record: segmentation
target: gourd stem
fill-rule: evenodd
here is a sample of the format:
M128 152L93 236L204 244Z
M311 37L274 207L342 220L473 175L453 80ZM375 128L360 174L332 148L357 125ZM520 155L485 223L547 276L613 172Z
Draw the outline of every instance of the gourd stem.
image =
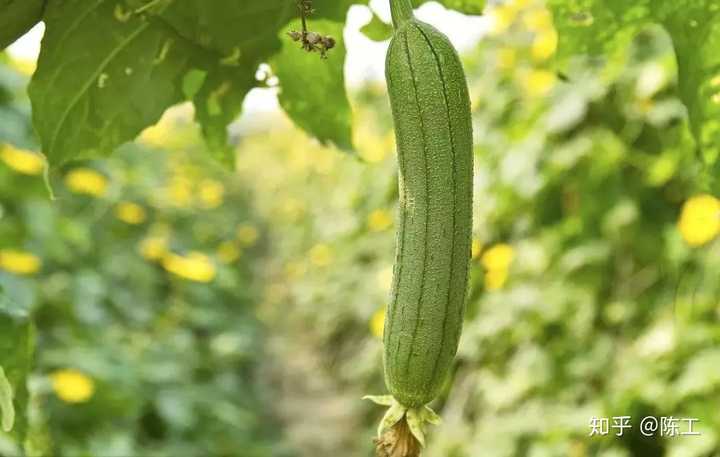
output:
M390 3L392 19L395 28L399 27L407 21L413 18L413 8L410 0L390 0Z

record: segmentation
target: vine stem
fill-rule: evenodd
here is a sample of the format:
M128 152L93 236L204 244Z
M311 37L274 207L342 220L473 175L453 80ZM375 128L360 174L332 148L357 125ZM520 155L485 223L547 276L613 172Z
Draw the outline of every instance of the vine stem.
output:
M390 4L392 19L395 28L398 28L406 22L414 17L413 12L413 8L410 0L390 0Z

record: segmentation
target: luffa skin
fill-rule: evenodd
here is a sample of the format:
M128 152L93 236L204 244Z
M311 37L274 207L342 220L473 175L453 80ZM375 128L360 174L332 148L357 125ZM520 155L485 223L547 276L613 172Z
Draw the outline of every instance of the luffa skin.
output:
M387 54L386 75L397 140L400 175L400 210L393 284L384 332L384 359L386 384L396 401L407 409L421 408L437 396L447 376L457 349L463 320L471 246L473 153L470 103L465 75L457 53L447 38L433 27L414 18L409 0L391 0L395 31Z

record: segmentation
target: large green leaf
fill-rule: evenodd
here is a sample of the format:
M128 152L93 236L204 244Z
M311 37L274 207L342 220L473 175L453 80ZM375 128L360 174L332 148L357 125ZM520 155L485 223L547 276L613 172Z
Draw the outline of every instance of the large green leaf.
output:
M248 3L229 0L171 2L165 9L144 9L142 1L94 0L70 0L66 2L51 2L45 16L47 28L37 70L30 87L35 126L41 138L43 150L53 166L70 159L106 154L157 121L165 109L187 97L187 81L200 71L207 75L192 94L196 107L196 114L212 149L228 162L231 158L226 145L226 127L240 112L245 94L255 83L254 74L259 64L269 59L283 45L277 33L297 13L294 2L283 0L254 0ZM343 18L350 2L327 2L317 2L318 17Z
M331 141L344 148L351 147L350 111L344 90L343 70L345 53L341 37L348 8L353 4L366 4L368 0L315 0L315 13L309 20L311 30L332 34L339 44L328 60L322 61L299 50L284 34L290 27L299 28L299 22L287 23L299 14L293 0L188 0L180 1L114 0L68 0L49 2L44 18L47 28L36 73L30 87L35 126L50 164L57 165L71 159L107 154L157 121L166 108L189 97L195 102L196 114L212 152L225 162L232 162L232 151L227 145L227 126L239 115L246 93L257 84L254 77L259 63L273 61L282 85L281 103L295 123L322 141ZM467 13L480 13L485 2L480 0L444 0L443 4Z
M34 336L32 324L26 313L9 313L0 303L0 364L12 392L12 403L14 407L14 425L12 432L18 439L19 445L24 441L27 430L27 415L28 399L27 380L31 365L34 348Z
M45 0L0 0L0 51L12 43L26 32L42 18L43 9L45 4Z
M698 143L701 147L706 161L709 165L716 163L720 150L720 55L718 51L720 47L720 2L696 1L686 1L683 8L668 12L662 22L672 37L677 57L679 77L680 96L687 107L694 134Z
M391 38L393 31L392 25L383 21L378 15L373 12L371 21L361 28L361 32L370 39L374 41L384 41Z
M331 142L343 149L352 149L351 110L346 94L343 69L346 52L343 37L343 23L327 20L320 20L313 23L313 30L321 34L336 37L337 44L329 53L327 59L321 59L317 53L300 52L298 43L285 40L282 50L272 60L272 67L280 82L279 100L281 105L295 123L318 138L322 143ZM298 30L300 26L299 19L291 22L281 34L289 30Z
M140 15L125 13L117 2L102 0L71 0L62 2L50 2L45 15L46 32L37 69L29 89L33 107L33 120L45 153L51 164L58 164L73 158L108 153L158 120L166 108L182 99L181 81L189 65L193 51L163 27Z
M553 11L555 24L560 36L559 48L558 52L561 60L577 54L587 54L593 56L613 56L625 50L637 32L652 20L651 15L653 11L650 0L578 0L574 1L560 0L549 0L548 4Z
M572 55L583 54L610 59L622 56L629 44L639 31L652 24L662 24L672 37L677 57L680 96L687 108L693 132L698 143L702 148L707 164L713 166L720 154L720 118L720 56L717 52L720 41L720 4L715 0L691 0L680 2L672 0L581 0L573 1L550 0L549 5L553 11L560 38L559 55L561 67Z

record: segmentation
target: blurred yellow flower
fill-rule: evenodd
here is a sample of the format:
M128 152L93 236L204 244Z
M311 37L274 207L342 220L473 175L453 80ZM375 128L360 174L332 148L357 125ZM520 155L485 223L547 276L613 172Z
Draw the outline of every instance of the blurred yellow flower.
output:
M378 163L383 161L388 155L389 149L385 147L385 145L382 141L376 140L365 140L366 145L359 146L360 152L363 159L370 163Z
M378 271L377 276L377 282L380 289L384 291L388 291L392 288L392 284L394 272L393 266L387 266Z
M508 276L508 269L501 269L499 270L491 270L487 271L484 278L485 286L488 290L492 291L500 289L506 283Z
M367 224L369 230L375 232L384 231L388 229L393 225L393 221L391 213L387 210L381 209L373 210L368 217Z
M517 52L514 48L505 47L507 48L502 48L497 51L497 64L500 69L505 70L510 70L514 68L517 60Z
M132 202L120 202L115 208L114 212L116 217L123 222L132 225L142 224L146 219L147 215L145 209L141 206Z
M203 207L210 209L217 208L223 203L225 191L223 184L217 181L208 179L202 181L199 185L199 197Z
M23 251L11 249L2 249L0 252L0 269L2 269L15 274L28 275L33 274L40 270L42 263L38 257L31 253Z
M193 189L190 180L182 176L174 176L172 179L167 189L169 199L173 205L182 208L189 207L192 201L193 195Z
M489 11L488 16L490 20L490 31L492 34L499 35L508 30L514 22L519 8L515 5L509 4L504 4L493 7Z
M472 240L471 249L471 254L473 259L475 259L479 257L482 251L482 244L479 240L475 239Z
M30 175L38 175L42 173L45 166L45 162L42 156L33 152L17 148L8 144L4 144L0 150L0 159L9 167L19 173Z
M72 369L64 369L53 372L50 376L52 383L53 390L60 399L68 403L82 403L88 401L93 395L95 391L95 385L93 379L78 370Z
M519 10L521 10L525 9L532 4L536 2L536 0L515 0L511 3Z
M700 246L714 239L720 232L720 200L708 194L701 194L693 197L686 201L683 207L678 224L678 227L683 237L688 244L692 246Z
M556 75L550 71L544 70L533 70L524 76L522 81L523 87L528 95L532 97L541 97L547 95L554 86L556 82Z
M12 57L9 62L12 68L13 68L20 73L26 76L31 76L35 71L37 65L35 59L20 58L16 57Z
M514 256L514 250L509 244L496 244L487 250L482 256L481 261L486 270L484 281L485 285L488 290L496 290L501 288L506 282L508 278L510 266Z
M558 33L553 29L548 29L548 30L540 32L534 38L531 50L533 58L537 61L542 61L546 60L554 55L557 49L558 41Z
M168 241L166 237L160 236L150 236L141 241L140 246L140 252L142 256L149 260L161 260L168 252Z
M251 225L245 224L238 227L237 232L237 238L240 243L244 247L250 247L256 244L259 237L259 233L256 227Z
M316 266L321 267L327 266L331 264L333 260L333 252L331 248L326 244L321 243L316 245L309 251L309 255L311 263Z
M482 265L488 270L506 270L509 268L514 256L514 250L509 244L496 244L487 250L482 257Z
M197 282L208 283L212 281L216 275L216 270L214 265L209 257L202 253L193 251L184 256L172 253L167 254L163 257L162 264L165 269L169 272L186 279Z
M528 29L535 32L544 32L553 28L553 20L551 12L544 8L537 8L526 12L523 16L523 22Z
M230 264L234 262L239 259L241 255L241 251L239 247L235 241L224 241L218 246L217 251L217 256L220 261L226 264Z
M99 197L105 195L108 185L108 181L106 177L93 169L87 168L76 168L68 173L65 177L65 183L70 190L76 193Z
M383 338L385 320L386 316L386 307L382 307L373 313L369 323L370 327L371 334L379 338Z
M139 140L146 145L159 148L168 145L169 141L168 140L172 137L174 126L170 115L166 112L160 120L154 125L143 130L139 137Z

